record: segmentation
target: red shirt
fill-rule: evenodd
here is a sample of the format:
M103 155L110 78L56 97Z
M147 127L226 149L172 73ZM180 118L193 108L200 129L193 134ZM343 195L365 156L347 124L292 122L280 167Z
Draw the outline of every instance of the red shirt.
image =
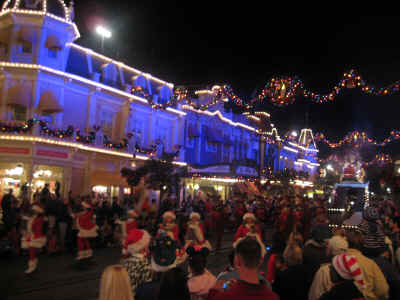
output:
M41 217L36 217L32 222L31 228L33 236L36 240L36 238L40 238L44 236L43 231L43 229L44 217L40 216Z
M233 286L225 291L221 292L217 290L213 289L210 290L207 300L225 300L223 299L232 300L241 300L245 299L258 300L279 300L279 296L273 292L265 285L259 284L260 285L255 284L251 284L243 281L237 281Z
M79 223L79 228L86 230L90 230L94 228L96 225L93 221L93 217L94 213L93 210L86 211L83 215L78 217L77 219L78 225Z

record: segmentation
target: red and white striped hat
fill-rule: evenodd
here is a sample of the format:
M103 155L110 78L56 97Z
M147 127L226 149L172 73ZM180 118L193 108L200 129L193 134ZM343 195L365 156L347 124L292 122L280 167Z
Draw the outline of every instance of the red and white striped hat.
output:
M332 260L332 264L335 269L342 278L349 280L355 280L361 287L365 287L365 283L362 271L359 265L355 256L347 254L339 254L341 255L336 255Z
M167 211L163 214L162 218L164 219L168 217L169 217L175 220L176 218L176 216L174 212L172 211Z
M129 232L129 234L125 241L125 243L123 249L123 254L129 253L133 255L137 253L138 253L149 245L151 240L151 236L150 235L147 231L138 229L135 228Z

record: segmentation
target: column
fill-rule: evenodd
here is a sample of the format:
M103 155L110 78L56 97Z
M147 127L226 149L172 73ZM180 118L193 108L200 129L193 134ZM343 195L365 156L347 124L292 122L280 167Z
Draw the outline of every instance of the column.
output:
M8 87L8 73L3 70L2 69L3 85L3 89L1 93L0 113L2 120L7 120L7 108L6 104Z
M86 115L86 127L85 129L86 133L90 131L96 123L96 114L97 110L96 99L96 92L95 90L91 90L88 95L88 103Z
M68 194L71 189L72 168L71 166L70 166L64 166L63 169L63 189L61 195L61 197L67 198L68 196Z

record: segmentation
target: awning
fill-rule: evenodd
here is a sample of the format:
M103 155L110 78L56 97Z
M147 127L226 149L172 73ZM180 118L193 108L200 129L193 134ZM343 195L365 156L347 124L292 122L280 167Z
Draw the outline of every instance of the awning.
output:
M57 98L53 91L48 90L44 92L41 95L37 109L38 112L51 113L59 113L64 111Z
M51 49L60 50L62 49L62 45L59 39L56 35L50 34L47 38L45 45L46 48Z
M188 137L191 138L199 137L200 135L199 131L196 125L194 124L189 124L188 129Z
M30 88L26 86L20 85L15 85L8 90L7 101L7 105L12 106L16 106L29 107L29 104L32 96Z
M91 186L101 185L106 186L114 186L129 187L129 186L124 178L118 173L114 173L100 170L96 170L90 174L90 180Z
M220 130L210 129L212 128L207 128L207 141L213 143L223 143L224 141L222 136L222 132Z

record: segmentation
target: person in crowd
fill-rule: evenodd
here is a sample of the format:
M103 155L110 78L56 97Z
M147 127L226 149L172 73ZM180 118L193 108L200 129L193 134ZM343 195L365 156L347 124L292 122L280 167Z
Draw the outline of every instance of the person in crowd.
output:
M135 297L137 287L142 283L151 281L152 277L152 271L150 263L148 261L147 257L149 253L149 247L151 239L150 235L147 231L138 229L133 229L129 234L126 240L123 248L123 252L124 258L122 264L127 271L129 275L131 283L132 293L133 297Z
M303 259L302 250L299 244L299 240L294 233L291 233L288 240L286 248L283 253L283 263L278 268L273 286L273 291L279 295L281 300L291 299L295 298L302 299L306 299L310 280L310 270L307 266L303 264Z
M176 253L177 247L177 243L168 236L162 233L159 237L155 238L151 241L150 247L151 257L151 267L153 272L152 281L146 282L141 283L137 288L135 298L137 300L146 300L159 299L160 295L160 290L161 280L164 275L164 273L176 267L178 263L178 257Z
M322 295L319 299L322 300L335 300L339 299L344 300L359 300L364 299L364 295L360 292L359 288L364 289L366 284L364 280L363 274L361 269L357 261L356 257L348 254L341 254L336 256L332 259L332 263L330 267L330 275L333 285L331 289Z
M29 275L37 269L38 261L36 254L37 249L41 249L45 246L47 241L46 236L44 233L44 224L47 219L44 215L44 209L37 204L33 204L31 210L32 208L32 216L22 216L27 222L27 229L25 234L22 238L21 243L21 247L28 250L29 256L28 269L24 272Z
M330 229L327 224L320 224L312 226L311 239L306 241L303 254L304 264L309 267L313 274L317 271L321 264L330 262L326 254L327 244L327 240L331 238L332 234Z
M190 277L187 282L189 291L191 296L191 300L199 300L206 299L208 295L209 290L216 284L216 277L212 274L206 269L207 259L209 253L209 249L205 247L196 246L194 247L190 247L186 249L189 259L189 263Z
M363 234L363 248L362 250L363 254L370 258L377 257L385 250L385 235L381 225L379 213L377 208L370 206L363 211L363 219L359 227L359 228Z
M235 239L233 245L234 249L236 246L240 241L248 236L255 238L256 240L260 245L261 249L262 257L264 257L266 253L266 248L263 242L262 243L261 231L259 227L256 223L256 217L251 213L246 213L243 217L243 224L239 226L239 227L235 235Z
M162 232L163 232L171 237L174 241L178 241L179 239L179 231L178 227L175 222L176 218L175 212L171 211L166 211L162 216L163 221L159 226L158 232L157 235L158 235Z
M379 267L384 275L389 287L390 300L400 299L400 275L395 265L390 262L391 261L390 256L390 252L388 247L386 247L385 251L382 252L380 256L373 259L375 262Z
M70 209L68 199L66 199L62 200L61 198L57 199L57 211L56 220L58 231L59 237L58 239L60 248L60 252L64 252L66 250L66 246L67 232L69 226L70 228L72 221L72 219L69 213Z
M15 215L11 212L12 208L12 204L16 199L14 195L13 194L13 189L10 188L7 194L4 195L1 202L3 225L4 223L7 232L9 232L15 225L15 221L13 217L11 216Z
M215 205L214 209L211 213L212 224L215 232L216 250L220 250L226 221L227 214L225 212L223 204L220 202Z
M139 216L137 212L133 209L129 210L128 209L127 215L129 217L125 220L118 219L116 222L117 224L121 225L121 240L122 246L124 243L126 238L129 234L130 231L134 229L139 227L139 224L137 220L138 216Z
M217 276L217 281L223 281L223 282L239 280L240 278L239 273L236 269L234 263L235 251L231 251L228 258L229 258L229 264L226 269ZM259 280L267 285L270 290L272 288L270 282L265 278L261 272L259 274Z
M129 276L126 270L123 266L119 265L111 265L106 268L103 272L101 278L100 285L99 300L134 300L132 293Z
M168 300L172 299L181 300L190 300L190 294L187 283L187 277L185 273L182 269L176 267L169 270L164 273L161 279L158 300Z
M323 294L327 292L332 288L334 284L331 279L330 275L330 271L331 263L326 263L321 265L314 277L313 281L308 294L308 300L318 300ZM348 248L348 244L347 240L343 237L339 235L335 235L328 241L327 252L327 256L330 260L334 256L342 254L347 252Z
M347 254L354 256L360 266L362 272L364 276L365 283L365 288L363 288L363 294L366 300L380 300L387 299L389 295L389 287L387 282L382 272L376 263L362 254L361 250L363 246L363 234L359 231L346 231L346 237L349 244L349 248ZM356 284L361 290L361 287L357 285L357 281Z
M231 300L248 299L278 300L280 298L267 287L268 286L259 280L259 268L263 260L261 252L261 248L258 242L253 238L247 237L240 241L235 249L235 256L234 260L235 268L239 274L239 280L226 282L220 281L209 291L208 300L223 300L227 299Z
M95 224L93 219L95 218L93 205L87 201L83 201L81 204L81 209L79 213L73 216L76 220L76 224L79 232L77 236L78 252L76 259L79 260L90 258L93 256L93 251L89 239L97 237L98 226Z
M205 240L204 235L204 229L203 224L200 223L200 218L201 218L199 213L193 212L190 216L189 222L188 222L184 248L185 250L190 247L198 247L202 248L204 247L209 249L210 250L212 249L211 245L208 240Z

